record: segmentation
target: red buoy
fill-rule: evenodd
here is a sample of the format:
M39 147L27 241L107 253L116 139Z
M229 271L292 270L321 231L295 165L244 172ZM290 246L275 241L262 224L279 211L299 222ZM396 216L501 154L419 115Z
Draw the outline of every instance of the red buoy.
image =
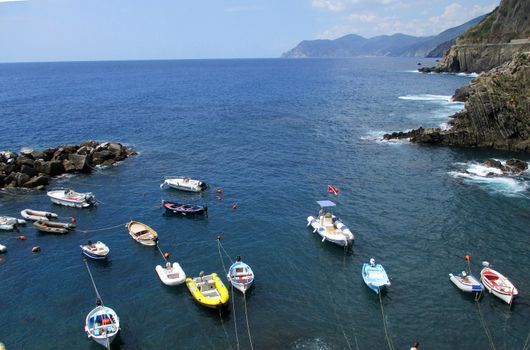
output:
M75 217L71 217L70 220L73 224L74 223L77 221Z
M471 257L470 255L465 255L465 260L470 261Z
M23 235L21 235L17 238L19 238L19 240L24 241L28 238L27 237Z
M237 209L237 203L233 203L232 205L232 209Z
M223 194L223 191L220 187L218 190L217 188L217 193L221 194L222 192Z

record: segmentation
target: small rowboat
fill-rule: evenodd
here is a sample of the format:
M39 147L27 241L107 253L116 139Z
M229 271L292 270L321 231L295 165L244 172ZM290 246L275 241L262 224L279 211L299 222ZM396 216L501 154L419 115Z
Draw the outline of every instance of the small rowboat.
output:
M22 219L18 219L14 217L4 216L0 216L0 230L4 230L9 231L15 229L18 225L22 225L26 224L26 221Z
M91 242L93 241L88 241L86 245L80 245L81 250L84 255L90 258L99 260L104 259L109 255L110 249L105 244L100 241L98 241L95 243Z
M158 238L157 232L148 226L140 222L134 221L130 221L126 226L131 237L136 241L146 246L155 246Z
M25 209L21 211L21 216L25 219L33 221L47 221L49 220L58 218L58 215L54 213L50 212L42 211L37 211L29 209Z
M369 263L364 263L362 270L362 276L366 285L371 289L378 294L384 290L391 285L391 284L385 270L381 264L376 264L375 259L371 258Z
M66 223L47 221L37 221L33 223L33 226L39 230L39 231L48 233L65 234L69 232L69 230L71 230L75 229L75 224L71 223Z
M516 295L518 295L518 291L514 285L503 275L489 267L491 265L487 262L483 262L484 267L481 271L481 276L482 282L488 291L502 300L509 304L511 304Z
M207 205L202 205L186 204L168 201L163 201L162 203L167 212L173 214L179 214L185 216L190 215L207 215L208 209Z
M168 187L179 190L191 192L200 192L205 190L208 188L207 184L199 180L191 179L188 177L179 177L167 179L159 186L163 189Z
M115 311L109 307L98 305L88 314L86 318L85 331L88 337L92 339L99 344L109 349L111 344L117 335L120 329L120 323L119 318Z
M160 279L165 285L170 286L174 286L182 284L186 279L186 275L180 265L176 262L173 263L167 262L165 266L157 265L155 269Z
M322 238L322 242L327 241L334 243L340 246L348 246L353 245L354 237L351 231L334 215L332 213L330 208L336 205L333 201L325 200L323 201L317 201L321 208L319 214L316 218L312 216L307 217L308 226L312 226L315 232L319 234Z
M3 245L0 244L0 253L5 253L7 251L7 247Z
M80 208L84 208L89 207L96 204L96 199L94 195L90 192L84 193L79 193L69 189L62 189L60 190L56 190L48 191L47 194L51 201L56 204L66 206Z
M475 293L479 293L483 291L484 287L476 277L472 275L468 274L463 270L462 273L457 275L449 274L450 278L450 281L454 283L459 289L465 292Z
M221 280L215 272L209 275L204 275L201 271L199 277L190 278L186 278L186 284L191 294L198 303L209 308L220 308L228 303L229 297L229 292Z
M233 287L239 290L244 294L252 285L254 281L254 274L250 266L240 260L238 256L238 260L231 265L228 272L227 277L228 281L232 284Z

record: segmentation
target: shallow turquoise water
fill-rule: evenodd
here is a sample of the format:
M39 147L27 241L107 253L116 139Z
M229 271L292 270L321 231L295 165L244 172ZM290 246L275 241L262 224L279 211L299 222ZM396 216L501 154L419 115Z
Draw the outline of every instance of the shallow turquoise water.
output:
M39 234L30 227L22 229L28 240L18 241L15 233L0 233L0 242L10 248L0 268L2 316L0 320L0 339L11 349L98 349L83 335L84 319L93 306L95 297L77 245L89 239L105 241L112 249L108 263L90 263L105 304L117 310L123 327L114 349L237 348L234 324L237 328L241 350L249 348L241 295L235 294L235 305L223 317L194 303L185 287L163 287L153 269L162 260L156 250L141 246L129 238L123 224L132 219L144 222L158 230L162 249L169 251L189 275L215 271L223 275L215 237L221 232L223 245L231 256L242 255L256 273L256 285L247 299L250 330L255 349L340 349L350 347L386 349L379 299L362 283L361 264L373 256L385 266L393 285L382 299L390 336L396 348L405 348L417 340L427 349L488 348L488 343L473 299L459 292L448 280L448 274L465 268L464 254L471 253L473 272L478 273L480 260L487 260L514 282L521 293L512 308L488 294L479 304L497 349L522 348L529 331L530 222L528 176L517 178L514 186L466 181L450 175L464 164L489 158L529 157L499 152L429 147L379 141L382 132L438 125L461 106L444 100L469 79L457 76L412 74L418 60L384 58L336 60L229 60L22 64L0 64L0 116L4 128L0 148L16 150L25 145L40 148L90 139L120 141L136 148L141 155L92 175L58 178L53 185L94 192L102 204L93 210L78 210L53 206L43 193L0 194L0 215L14 214L25 208L48 210L78 218L78 230L64 237ZM307 216L317 213L316 199L336 200L336 212L355 234L356 242L351 252L325 243L305 227ZM158 188L164 176L183 174L202 179L225 192L220 202L213 189L199 197ZM194 220L164 216L159 204L162 198L209 204L209 218ZM325 192L328 182L341 188L340 196L332 198ZM42 247L41 254L30 254L34 244ZM116 226L106 231L82 232Z

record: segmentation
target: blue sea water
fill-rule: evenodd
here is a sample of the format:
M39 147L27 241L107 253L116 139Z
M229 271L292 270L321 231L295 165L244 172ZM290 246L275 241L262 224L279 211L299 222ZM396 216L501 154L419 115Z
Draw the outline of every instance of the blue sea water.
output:
M464 106L447 101L454 90L470 80L466 76L413 74L418 59L386 58L317 60L217 60L0 64L0 118L2 125L0 149L43 148L90 139L118 141L135 148L140 154L110 168L99 169L90 175L60 177L52 185L94 192L102 203L94 209L80 210L52 205L43 192L0 192L0 215L14 215L24 208L47 210L78 219L78 229L63 237L38 233L30 226L21 229L29 240L19 241L16 233L0 232L0 242L9 248L0 267L0 340L10 349L98 349L83 333L85 316L94 306L95 297L78 245L89 240L103 240L112 249L108 263L89 262L104 303L118 311L123 329L112 349L250 349L243 299L238 292L222 316L195 303L184 286L170 288L161 284L153 268L163 262L157 250L139 245L129 237L123 224L132 219L147 223L159 232L161 246L193 277L201 271L224 274L216 240L217 235L232 258L240 254L256 273L256 284L245 300L254 349L387 349L379 298L362 283L361 265L372 257L385 266L393 285L381 299L389 335L397 350L419 341L423 349L482 349L491 347L482 324L483 320L497 349L521 349L527 339L530 322L530 218L529 174L500 181L458 176L487 158L507 159L514 156L528 161L528 156L495 151L421 146L402 142L382 142L383 132L442 125L448 116ZM487 260L513 281L521 293L511 307L491 295L485 295L478 308L472 297L461 293L449 282L448 273L465 269L464 254L472 255L472 271L478 275L481 260ZM347 251L322 241L306 227L306 216L317 214L316 200L331 199L337 203L336 212L355 234L355 246ZM162 198L209 204L209 217L204 220L164 216L159 204ZM207 181L213 189L199 196L158 188L164 177L182 174ZM340 188L337 198L326 193L328 183ZM222 202L216 198L215 188L224 189ZM42 253L31 254L31 246L41 246Z

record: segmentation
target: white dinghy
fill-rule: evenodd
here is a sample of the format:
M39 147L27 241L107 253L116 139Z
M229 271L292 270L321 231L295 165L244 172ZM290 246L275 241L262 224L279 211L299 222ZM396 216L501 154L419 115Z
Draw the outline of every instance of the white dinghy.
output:
M47 221L58 218L58 215L54 213L50 212L42 211L38 211L29 209L25 209L21 211L21 216L25 219L33 221Z
M327 200L317 201L317 202L321 208L317 217L310 216L307 218L308 226L312 226L315 232L319 234L322 238L322 243L326 240L341 246L348 246L353 244L354 237L351 231L331 212L330 208L337 206L334 202Z
M0 245L0 253L5 253L7 251L7 247L1 244Z
M172 262L167 261L164 267L157 265L155 269L160 279L165 285L170 286L175 286L184 283L186 279L186 275L181 266L176 262L170 263Z
M167 179L159 186L163 189L168 187L179 190L193 192L199 192L203 191L207 189L207 184L199 180L191 179L188 177L179 177Z
M481 276L482 282L488 291L502 300L511 305L514 298L518 295L518 291L516 287L506 277L495 270L493 270L488 262L484 261L483 264L484 267L481 271Z
M476 277L470 274L467 274L464 270L460 273L462 274L454 275L451 273L449 274L450 280L454 284L461 290L465 292L472 293L479 293L483 291L484 287Z
M80 208L84 208L92 206L97 203L96 198L91 192L83 193L76 192L70 189L63 189L57 190L48 191L47 194L51 201L56 204L66 206Z
M240 291L245 294L247 290L251 287L254 281L254 274L250 266L245 263L241 261L241 257L239 255L236 260L230 267L227 276L228 281L232 284L232 286Z
M4 230L9 231L15 229L18 225L22 225L26 224L26 221L22 219L18 219L14 217L4 216L0 216L0 230Z

